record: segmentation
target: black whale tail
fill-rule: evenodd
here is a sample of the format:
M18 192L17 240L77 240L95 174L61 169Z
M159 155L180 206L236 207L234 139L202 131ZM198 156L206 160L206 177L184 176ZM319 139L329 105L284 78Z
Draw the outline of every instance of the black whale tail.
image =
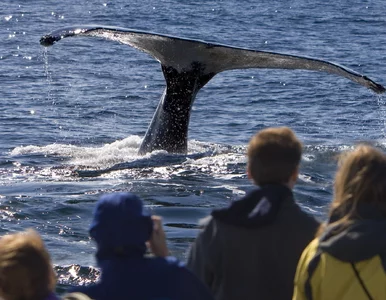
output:
M83 25L59 29L42 37L40 43L44 46L50 46L64 38L75 36L86 36L99 37L125 44L147 53L160 62L166 82L166 88L141 145L139 152L143 154L155 150L164 150L174 153L183 153L187 151L187 135L191 108L197 93L214 75L227 70L251 68L292 69L298 69L318 71L345 77L378 93L382 93L386 91L384 87L365 76L337 64L322 60L305 57L245 49L164 35L115 27L92 25Z

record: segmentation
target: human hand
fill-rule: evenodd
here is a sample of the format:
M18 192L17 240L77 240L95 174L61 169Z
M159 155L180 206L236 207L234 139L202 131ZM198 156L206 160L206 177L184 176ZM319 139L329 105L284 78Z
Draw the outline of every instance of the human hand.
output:
M169 252L166 241L166 237L162 224L162 218L159 216L152 216L153 226L153 231L148 243L151 250L154 255L160 257L165 257L169 255Z

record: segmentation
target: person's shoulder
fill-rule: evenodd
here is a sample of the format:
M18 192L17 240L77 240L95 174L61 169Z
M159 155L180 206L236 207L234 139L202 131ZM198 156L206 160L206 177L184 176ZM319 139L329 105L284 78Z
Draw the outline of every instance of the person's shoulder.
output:
M306 224L307 224L312 227L318 227L320 226L320 222L310 213L307 212L300 208L300 214L301 214L303 218L302 221Z
M177 258L173 256L168 256L164 258L165 262L170 265L172 266L181 267L185 267L185 264Z
M212 223L214 219L213 218L210 214L209 216L202 218L198 221L198 225L200 229L204 229L205 228L210 224Z
M176 277L176 279L180 281L185 282L186 280L191 281L191 280L196 281L196 276L187 268L185 263L181 261L177 258L173 256L169 256L164 258L163 258L165 263L167 263L169 267L169 271L172 271ZM170 272L169 275L171 275Z
M302 255L301 260L307 264L318 254L320 254L319 245L319 240L318 238L314 238L305 248L303 251Z
M101 289L101 282L99 281L95 282L88 285L79 285L70 287L67 291L66 298L64 298L68 300L77 299L81 300L86 299L88 299L81 296L83 295L90 298L89 299L93 299L93 296L97 295L100 293ZM75 298L78 297L80 298Z
M300 212L299 214L294 220L302 230L305 233L313 237L317 231L320 225L320 223L314 216L300 208Z
M215 236L218 231L221 231L222 225L225 224L224 222L215 217L211 215L208 216L203 218L199 220L198 225L198 227L201 233L205 233L208 235Z
M169 256L165 257L153 257L148 259L151 260L151 264L153 264L153 267L160 267L166 269L172 270L174 269L185 268L185 263L173 256Z
M285 226L291 229L296 231L298 234L302 233L308 239L314 236L317 230L321 223L310 213L306 211L294 200L294 201L285 207L281 212L278 217L277 222L278 226Z
M214 300L208 288L204 284L192 271L187 268L185 264L175 257L170 256L162 259L169 265L166 279L168 283L172 283L175 288L175 292L178 297L175 299L196 300L194 299L209 300Z
M306 211L299 205L295 199L293 199L293 203L292 201L290 208L291 207L290 211L293 218L297 220L297 222L302 223L308 224L310 226L319 226L319 222L311 213Z
M173 256L170 256L166 257L160 258L156 258L153 260L157 261L155 266L158 270L162 270L163 273L168 275L167 276L170 280L172 279L179 282L184 282L192 280L191 276L191 271L187 268L186 264L177 258Z
M165 268L168 268L169 272L171 271L175 273L176 274L186 274L184 273L190 274L190 270L187 268L186 264L177 258L173 256L170 256L162 258L157 258L160 260L159 262L164 265Z

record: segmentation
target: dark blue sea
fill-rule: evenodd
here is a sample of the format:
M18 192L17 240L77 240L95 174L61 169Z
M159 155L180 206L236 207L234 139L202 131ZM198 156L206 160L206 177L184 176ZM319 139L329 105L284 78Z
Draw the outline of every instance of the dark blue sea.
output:
M305 144L299 181L294 193L301 208L323 220L332 197L332 184L338 155L361 141L371 142L381 149L386 150L386 99L344 78L319 72L306 71L254 69L230 71L219 74L198 93L191 115L187 155L171 155L159 150L141 157L137 152L165 86L159 63L146 54L124 45L106 40L84 37L65 39L53 47L45 48L39 44L40 37L58 28L78 24L97 24L129 28L253 49L314 57L342 64L386 86L386 2L382 0L323 1L317 0L267 1L234 0L200 1L174 0L123 1L91 0L85 1L2 0L0 7L0 235L33 227L41 234L52 256L59 279L59 288L94 281L98 275L94 258L95 246L88 236L88 230L95 202L104 192L131 191L141 196L149 210L163 217L169 245L173 255L185 261L187 249L197 233L197 221L215 208L224 207L253 187L246 175L246 145L254 132L269 126L290 126Z

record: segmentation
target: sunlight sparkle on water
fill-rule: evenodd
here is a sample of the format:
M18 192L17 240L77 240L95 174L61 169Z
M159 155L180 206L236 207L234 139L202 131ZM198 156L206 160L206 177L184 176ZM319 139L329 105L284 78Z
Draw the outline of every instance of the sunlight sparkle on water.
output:
M378 109L379 119L382 124L383 122L383 126L382 131L384 137L386 137L386 100L382 98L384 97L378 95L377 100L377 102L379 110Z

